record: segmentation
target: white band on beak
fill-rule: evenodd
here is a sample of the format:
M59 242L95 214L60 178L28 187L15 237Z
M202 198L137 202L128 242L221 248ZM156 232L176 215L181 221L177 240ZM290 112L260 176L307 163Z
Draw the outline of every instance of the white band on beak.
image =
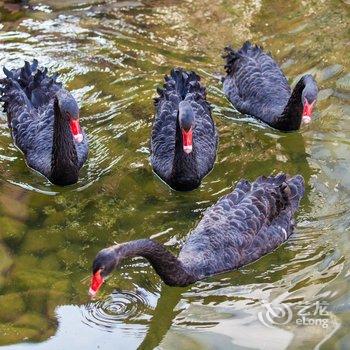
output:
M311 117L306 115L302 116L302 122L305 124L309 124L311 121Z
M96 291L94 291L90 286L89 291L90 292L88 292L91 297L94 297L96 295Z
M191 153L193 148L192 149L192 145L187 145L189 146L183 146L183 149L186 154L187 154Z
M80 133L72 136L74 137L74 138L77 143L81 143L83 140L83 135L84 134Z

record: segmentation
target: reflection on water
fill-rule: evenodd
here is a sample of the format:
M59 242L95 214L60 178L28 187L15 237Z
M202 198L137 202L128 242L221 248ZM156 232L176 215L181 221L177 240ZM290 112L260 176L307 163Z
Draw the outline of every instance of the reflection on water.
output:
M256 1L187 0L101 1L95 0L31 1L26 7L0 0L0 66L17 67L34 58L60 74L60 79L72 92L81 106L81 123L89 135L90 156L76 185L64 189L56 187L26 167L21 153L12 145L4 114L0 121L0 343L10 349L60 349L75 348L132 349L175 348L204 349L259 348L268 339L270 349L301 348L346 348L350 341L348 330L350 320L349 267L350 146L349 107L350 90L347 28L349 1L305 1L297 2ZM260 175L279 171L303 174L307 184L307 191L297 218L298 228L289 241L275 252L240 270L208 279L185 289L165 287L149 265L141 259L128 260L105 284L98 300L88 301L86 278L96 251L112 243L153 236L176 254L182 242L201 217L202 212L230 189L241 178L253 179ZM154 113L152 100L155 89L174 65L196 70L202 75L220 134L220 143L217 162L213 170L204 180L200 189L186 194L173 192L152 173L149 162L149 137ZM218 77L223 71L222 48L229 43L237 46L247 39L261 43L279 61L291 84L308 71L314 74L320 89L315 118L311 125L296 133L282 134L236 112L223 95ZM264 310L264 301L288 302L293 312L293 320L288 324L269 328L259 323L257 315ZM300 307L318 302L327 302L329 327L299 326L295 323Z

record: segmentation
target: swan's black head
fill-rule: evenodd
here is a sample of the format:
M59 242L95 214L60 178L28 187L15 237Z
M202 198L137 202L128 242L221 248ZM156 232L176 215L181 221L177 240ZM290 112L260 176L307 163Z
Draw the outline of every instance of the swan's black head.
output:
M79 143L83 141L83 136L79 122L79 108L75 99L70 93L65 91L66 92L61 92L57 94L57 101L60 115L68 121L74 140Z
M98 291L102 285L106 277L115 269L119 262L118 257L114 249L110 247L102 250L98 253L94 260L92 270L93 275L92 275L90 288L88 293L92 296L96 296L95 295Z
M193 146L193 128L195 119L194 118L194 112L189 102L187 101L181 101L179 105L179 124L181 129L182 135L183 148L184 152L188 154L192 152Z
M306 124L310 123L313 109L317 99L318 90L317 85L314 79L311 75L306 75L303 77L304 83L304 88L302 94L302 100L303 108L302 121L305 125Z

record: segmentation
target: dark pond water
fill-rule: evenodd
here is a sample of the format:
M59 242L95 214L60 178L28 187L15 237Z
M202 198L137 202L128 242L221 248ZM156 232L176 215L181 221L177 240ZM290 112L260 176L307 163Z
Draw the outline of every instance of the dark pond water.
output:
M0 66L17 67L25 60L36 58L52 71L59 71L62 80L77 98L81 107L82 123L90 137L90 157L76 186L63 189L54 186L26 167L21 153L13 146L3 113L0 124L0 342L4 349L152 349L158 346L162 349L301 349L317 347L324 349L349 349L350 307L350 122L349 1L332 0L274 1L193 0L137 1L30 1L31 7L25 8L0 1ZM91 261L98 250L113 243L153 236L177 254L183 240L200 219L202 212L230 189L241 178L254 179L259 175L279 172L302 173L309 186L297 217L298 226L292 238L278 250L241 270L214 277L187 288L167 288L143 259L128 261L107 282L99 299L90 302L87 293ZM208 98L214 107L214 119L221 133L217 164L198 190L185 194L173 192L153 174L149 162L149 139L154 111L152 98L163 77L175 65L198 71L208 88ZM240 45L247 39L262 44L280 63L291 83L306 72L314 73L320 89L315 119L310 126L296 133L282 134L237 114L222 94L220 82L214 77L223 72L222 49L226 44ZM264 314L266 302L287 303L293 315L291 320L267 328L257 317ZM308 320L327 319L326 328L319 324L298 324L300 309L310 306Z

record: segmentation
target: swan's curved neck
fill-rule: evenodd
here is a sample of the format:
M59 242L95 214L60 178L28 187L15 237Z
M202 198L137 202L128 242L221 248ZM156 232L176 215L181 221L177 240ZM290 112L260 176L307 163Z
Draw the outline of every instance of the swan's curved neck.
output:
M302 97L302 93L305 87L305 81L303 76L298 82L294 88L286 106L285 107L281 117L278 118L276 122L278 128L285 131L289 131L298 130L300 127L302 119L303 108Z
M62 116L59 108L57 99L54 100L54 116L53 141L51 167L51 173L50 180L57 185L68 185L77 182L79 169L78 168L78 158L74 142L68 121Z
M161 278L167 285L174 286L185 286L192 283L196 280L195 276L191 275L181 261L171 253L162 245L150 239L142 239L112 246L115 253L115 257L119 264L121 260L137 256L141 256L147 259Z

